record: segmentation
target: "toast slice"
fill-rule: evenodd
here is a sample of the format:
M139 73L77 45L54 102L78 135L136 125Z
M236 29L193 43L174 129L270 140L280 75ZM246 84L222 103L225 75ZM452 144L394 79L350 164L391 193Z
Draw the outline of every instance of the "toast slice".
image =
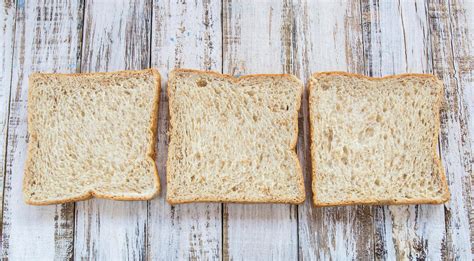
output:
M291 75L252 75L236 78L218 73L179 69L170 73L168 88L170 115L170 140L167 167L167 201L172 204L192 202L225 202L260 203L266 202L299 204L304 201L305 196L302 172L295 151L298 129L298 111L300 107L303 86L300 80Z
M443 98L443 84L432 75L412 74L375 78L339 72L332 73L315 73L309 81L309 99L311 132L312 184L314 204L318 206L329 206L359 204L415 204L428 203L435 204L445 202L450 198L444 170L437 155L438 133L440 126L440 108Z
M35 205L54 204L87 199L93 197L121 200L143 200L150 199L159 192L159 179L154 159L158 104L160 87L160 77L158 72L152 69L138 71L126 71L110 73L70 74L31 74L29 81L28 106L28 129L29 133L28 154L25 169L23 192L26 203Z

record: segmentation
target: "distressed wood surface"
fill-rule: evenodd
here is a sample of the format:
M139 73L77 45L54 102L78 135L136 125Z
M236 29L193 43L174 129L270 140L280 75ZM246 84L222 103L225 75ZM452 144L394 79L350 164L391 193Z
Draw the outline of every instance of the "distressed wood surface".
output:
M254 73L291 73L294 65L294 60L292 56L293 30L292 23L294 14L290 3L277 1L250 1L229 0L223 2L223 72L236 76ZM223 228L224 236L223 240L224 259L247 260L296 260L298 255L297 216L297 206L277 204L224 204L223 214Z
M11 86L12 65L13 53L16 3L12 0L7 0L5 1L0 1L0 35L2 36L0 39L0 174L0 187L3 187L3 183L5 168L7 137L7 129L9 110L9 106ZM0 204L0 224L3 216L2 206ZM0 193L0 198L2 198L3 190Z
M152 45L152 66L158 68L162 76L162 88L160 100L157 144L158 152L157 158L158 170L162 183L162 192L159 197L149 202L148 235L148 250L149 258L153 260L221 260L222 242L221 204L217 203L209 204L190 204L171 206L166 202L166 165L168 145L169 140L167 135L169 114L166 84L168 73L174 68L191 68L220 71L222 59L221 51L221 1L197 1L193 2L169 1L156 1L153 6Z
M363 17L364 53L366 57L367 74L373 76L382 76L403 73L417 72L422 73L432 73L432 60L428 20L427 5L422 1L362 1ZM402 259L419 259L440 260L446 255L445 240L446 236L444 210L443 205L413 205L411 206L383 206L374 207L374 213L376 254L374 258L386 260L393 256Z
M13 61L12 88L10 102L10 112L8 126L6 173L4 187L3 210L2 256L14 260L32 260L39 258L51 260L72 258L73 249L73 204L54 205L41 207L29 206L24 203L22 193L22 179L28 139L27 130L27 84L30 73L35 71L76 72L79 67L78 54L80 50L80 42L82 18L82 7L79 1L69 1L59 2L55 1L29 2L18 1L17 5L15 31L15 41Z
M96 0L94 1L87 1L84 10L84 35L82 41L83 47L81 65L81 72L95 72L121 70L141 69L150 67L151 5L151 1L118 1ZM146 254L147 206L147 201L115 201L99 199L93 199L76 203L76 220L74 258L82 260L120 260L124 259L135 260L144 259Z
M429 5L430 30L431 34L433 55L433 69L435 74L444 81L446 106L441 115L441 126L440 147L442 158L451 192L451 200L445 204L446 226L446 259L472 260L472 245L468 244L472 236L473 225L472 220L472 185L471 181L474 161L472 148L474 142L472 116L474 108L474 85L473 76L474 52L472 44L474 25L472 16L474 11L472 4L455 1L432 1ZM468 7L467 12L463 8ZM471 31L467 32L468 26Z
M363 206L349 207L335 207L315 208L312 201L311 182L311 163L309 151L310 135L308 121L302 119L308 119L308 106L306 96L302 108L301 120L304 126L304 133L300 132L298 153L305 170L307 199L305 203L299 207L299 246L300 258L304 260L366 260L373 259L374 253L372 207ZM322 1L302 1L295 13L299 14L296 21L296 56L302 66L297 75L306 81L314 71L346 71L356 73L364 73L364 63L361 21L361 12L359 2L337 1Z
M423 260L473 260L474 180L472 176L474 160L474 0L385 1L373 0L345 1L308 0L260 1L227 0L223 1L168 1L148 0L132 1L88 0L84 1L44 0L40 1L0 0L0 165L0 183L4 185L3 194L1 256L13 260L89 259L102 260L298 260L389 260L400 259ZM166 83L168 71L178 67L211 70L237 75L256 73L293 73L306 82L311 73L317 71L340 70L376 76L408 72L434 73L445 82L445 105L442 111L439 151L447 174L452 200L443 205L329 207L316 209L312 204L307 95L305 91L300 113L297 151L305 176L307 199L301 206L270 204L251 205L233 204L191 204L171 206L165 202L168 114ZM157 68L162 76L157 148L157 161L163 192L156 198L147 202L119 202L95 199L79 203L37 207L24 205L21 189L28 137L26 124L27 80L32 71L63 72L89 72L147 68L151 66Z

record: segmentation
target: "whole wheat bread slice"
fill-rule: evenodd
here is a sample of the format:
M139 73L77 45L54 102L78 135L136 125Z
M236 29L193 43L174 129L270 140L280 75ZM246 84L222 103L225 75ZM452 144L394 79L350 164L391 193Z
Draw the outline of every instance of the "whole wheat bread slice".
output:
M410 74L379 78L372 78L346 73L315 73L308 83L310 92L309 96L311 137L311 152L313 171L312 179L313 199L316 206L362 204L394 204L443 203L450 198L443 167L437 154L438 133L440 122L439 112L443 97L443 84L432 75Z
M303 86L296 77L289 75L253 75L236 78L216 73L181 69L171 72L168 87L170 115L170 140L167 165L167 201L172 204L191 202L248 202L302 203L305 198L303 176L295 151L298 129L298 113Z
M93 196L119 200L143 200L150 199L159 192L159 180L154 158L158 103L160 87L160 77L157 71L150 69L141 71L126 71L110 73L72 74L47 74L37 73L30 76L28 99L28 128L30 136L28 146L28 154L25 170L23 193L26 203L37 205L60 203L87 199Z

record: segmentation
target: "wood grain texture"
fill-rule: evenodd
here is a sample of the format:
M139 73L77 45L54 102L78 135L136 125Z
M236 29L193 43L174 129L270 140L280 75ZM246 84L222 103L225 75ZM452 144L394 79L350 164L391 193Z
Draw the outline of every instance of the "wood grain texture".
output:
M238 76L245 74L258 73L291 73L294 65L292 53L293 35L293 22L294 14L290 3L277 1L252 1L228 0L223 2L223 72ZM224 204L223 229L223 258L235 260L296 260L298 255L297 218L297 206L277 204Z
M81 72L90 72L111 71L127 69L140 69L149 68L151 24L151 1L114 1L87 1L85 6L84 33L82 41L83 47L81 67ZM76 203L76 226L74 255L75 259L120 260L124 259L139 260L146 258L147 201L120 201L92 199L87 201Z
M474 142L472 117L474 108L473 76L474 50L472 44L474 27L472 2L464 1L439 1L429 1L429 13L433 58L433 68L436 75L445 82L445 98L446 106L441 115L441 126L440 147L442 158L446 172L451 193L451 200L445 204L447 236L447 259L454 260L472 260L472 191L473 151Z
M82 13L81 3L77 1L52 1L46 0L39 2L30 2L18 1L16 16L15 47L13 61L12 89L10 103L10 113L8 127L6 174L4 192L4 211L2 241L2 256L14 260L32 260L39 257L49 260L56 259L61 260L71 258L73 253L73 204L56 205L40 207L26 205L23 200L22 191L23 168L28 140L27 127L27 84L30 73L35 71L54 72L76 72L79 67L79 59Z
M158 68L162 76L162 86L159 110L158 135L157 149L158 153L157 160L158 169L162 182L163 191L159 197L149 202L148 235L148 257L153 260L220 260L222 251L221 204L208 204L202 203L171 206L166 202L166 163L169 139L167 135L169 120L168 100L166 85L168 73L174 68L190 68L221 71L222 52L221 43L221 1L155 1L153 6L152 45L152 66Z
M296 55L301 67L297 75L306 81L313 72L324 71L345 71L357 73L364 73L364 63L361 20L361 12L359 2L337 1L321 1L302 1L295 11L296 15ZM300 133L298 154L305 170L307 199L305 203L299 207L299 245L300 259L305 260L372 260L374 253L373 240L372 207L368 206L315 208L312 201L311 182L311 160L309 152L310 141L308 109L307 98L305 97L302 108L304 123L304 133Z
M371 260L411 259L416 260L472 260L474 248L474 180L472 176L474 167L474 0L440 0L390 1L368 0L353 1L299 0L272 1L268 0L180 1L43 0L39 1L0 0L0 174L0 184L4 180L4 201L1 243L2 258L16 260L58 259L159 260L297 260ZM300 114L297 153L305 175L307 201L298 207L286 205L192 204L171 206L165 202L168 116L168 99L166 91L167 72L177 67L215 70L236 75L255 73L293 73L306 82L311 73L317 71L340 70L376 76L406 72L434 73L444 81L446 102L443 110L439 146L451 193L451 201L443 206L412 206L315 208L312 204L307 95L305 91ZM28 75L34 71L54 72L103 71L146 68L152 65L162 73L157 159L163 192L150 202L116 202L108 200L93 200L72 204L36 207L24 205L21 190L28 137L26 124Z
M0 112L0 187L3 188L3 183L5 174L5 168L7 137L7 128L9 112L10 97L11 85L12 67L13 51L14 39L15 21L16 5L13 0L0 1L0 35L3 37L0 37ZM1 224L3 213L1 205L0 208L0 224ZM0 198L3 198L3 189L0 192Z
M382 76L403 73L430 73L432 61L429 36L428 13L424 1L362 1L364 30L364 43L367 62L367 74L375 76ZM443 258L445 253L445 236L444 209L443 205L417 205L413 206L392 206L376 207L374 214L375 229L376 259L389 259L395 257L399 259L422 259L439 260Z

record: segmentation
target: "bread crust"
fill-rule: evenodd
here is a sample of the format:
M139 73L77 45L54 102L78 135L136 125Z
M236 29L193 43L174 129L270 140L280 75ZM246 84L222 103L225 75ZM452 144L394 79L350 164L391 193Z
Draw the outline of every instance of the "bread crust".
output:
M443 82L433 75L429 74L421 74L411 73L392 75L381 77L371 77L359 74L337 71L332 72L321 72L313 73L307 84L309 93L308 98L310 134L310 143L312 170L312 182L313 202L316 207L335 206L360 205L392 205L415 204L441 204L447 202L450 198L449 188L447 183L445 171L440 158L437 154L438 140L440 125L440 110L443 100L443 93L444 87ZM315 121L310 99L313 88L313 79L323 75L334 75L352 77L374 81L379 81L389 79L398 79L410 77L429 78L434 80L441 86L440 90L439 99L437 104L438 108L436 111L436 120L437 122L435 131L433 133L434 142L432 148L433 157L437 164L441 177L441 181L444 192L440 199L428 199L424 198L412 199L374 200L358 201L343 201L331 203L318 201L316 187L317 164L314 156L315 150L315 142L313 121Z
M156 153L155 144L156 146L157 131L158 111L161 86L161 77L158 71L152 67L148 69L140 70L126 70L111 72L83 73L34 73L30 75L28 86L28 100L32 101L32 96L33 78L50 75L60 76L76 76L78 77L88 75L132 75L150 73L154 76L156 82L153 112L151 117L150 134L151 142L148 147L147 154L147 160L151 163L154 168L155 184L155 191L152 193L147 195L131 196L123 196L103 194L98 193L93 190L87 192L79 195L62 199L58 199L39 201L33 201L25 197L25 203L32 205L41 205L60 204L85 200L92 198L99 198L126 201L148 200L153 198L160 193L160 181L155 159ZM27 170L31 163L31 147L32 142L29 142L27 152L27 157L25 167L25 172L23 182L23 193L25 193L28 182L31 178L32 173ZM30 135L30 139L36 139L36 134L28 127L28 132ZM32 123L30 110L28 110L28 126Z
M277 199L247 200L227 200L217 196L213 197L188 199L184 200L176 199L171 198L168 192L166 199L169 204L179 204L186 203L207 202L230 203L274 203L295 204L299 204L303 203L306 197L302 169L296 154L296 148L298 133L298 113L301 107L301 99L304 86L302 81L292 74L257 74L247 75L239 77L235 77L228 74L223 74L213 71L207 71L191 69L175 69L169 73L167 92L169 99L170 122L169 129L176 125L173 120L175 118L172 114L173 95L169 92L174 83L171 81L175 78L175 74L181 72L190 72L202 75L211 75L229 80L236 84L243 79L263 77L282 77L293 80L300 86L299 93L297 100L297 107L298 109L293 117L295 124L292 143L290 145L290 150L293 152L292 155L297 166L299 197L292 199ZM171 171L168 163L167 166L167 172L166 176L168 181L171 179ZM168 155L174 154L174 149L171 145L168 151ZM170 137L171 140L174 137ZM169 155L167 160L169 160Z

